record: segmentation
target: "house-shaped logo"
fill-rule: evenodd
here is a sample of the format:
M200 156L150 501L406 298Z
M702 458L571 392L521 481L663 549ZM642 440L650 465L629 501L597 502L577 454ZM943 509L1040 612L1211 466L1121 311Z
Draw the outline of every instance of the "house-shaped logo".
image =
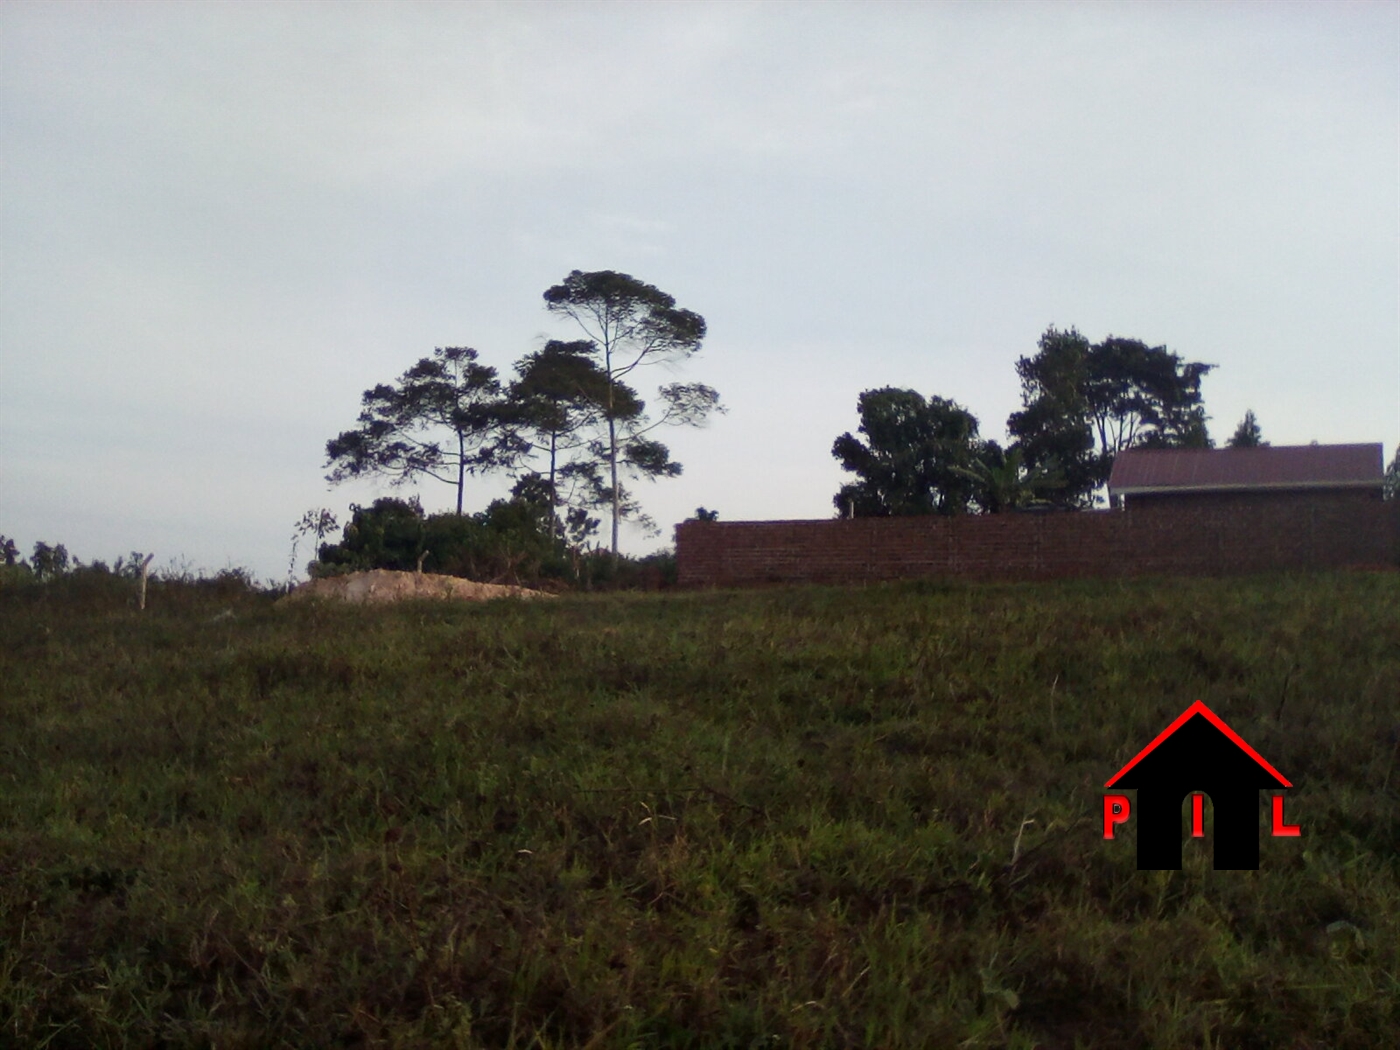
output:
M1192 836L1204 837L1204 794L1212 800L1215 869L1255 870L1259 864L1259 790L1289 788L1292 784L1203 703L1197 700L1106 783L1105 788L1137 789L1137 868L1147 870L1178 870L1182 862L1182 801L1189 794L1193 795ZM1104 838L1113 839L1114 826L1127 820L1132 809L1126 795L1104 796ZM1283 797L1275 794L1272 800L1273 835L1286 837L1300 835L1299 827L1283 823Z

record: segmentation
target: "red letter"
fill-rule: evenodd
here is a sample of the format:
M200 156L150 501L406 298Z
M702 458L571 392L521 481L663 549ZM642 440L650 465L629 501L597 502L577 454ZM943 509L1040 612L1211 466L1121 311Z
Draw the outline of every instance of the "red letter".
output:
M1114 838L1113 825L1127 821L1130 814L1130 805L1128 797L1123 795L1104 795L1103 837L1110 840Z
M1192 837L1204 837L1203 816L1203 809L1204 795L1196 793L1192 795Z
M1281 795L1273 795L1272 800L1272 834L1276 837L1299 837L1301 833L1299 825L1285 825L1283 810L1285 798Z

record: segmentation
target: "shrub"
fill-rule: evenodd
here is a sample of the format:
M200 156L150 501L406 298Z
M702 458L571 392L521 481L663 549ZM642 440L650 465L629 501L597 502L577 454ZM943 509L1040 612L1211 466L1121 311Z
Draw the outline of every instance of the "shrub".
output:
M51 580L68 572L70 567L70 556L63 543L52 546L40 540L35 545L30 565L40 581Z
M354 506L339 543L322 545L311 570L316 578L372 569L407 571L421 570L489 582L504 582L556 589L560 587L652 589L675 584L675 555L669 551L639 559L619 558L566 543L551 530L549 506L525 493L510 499L493 501L484 511L469 515L443 514L425 515L419 502L382 497L367 508Z
M10 588L34 584L36 580L32 571L26 563L21 561L11 564L0 564L0 588Z

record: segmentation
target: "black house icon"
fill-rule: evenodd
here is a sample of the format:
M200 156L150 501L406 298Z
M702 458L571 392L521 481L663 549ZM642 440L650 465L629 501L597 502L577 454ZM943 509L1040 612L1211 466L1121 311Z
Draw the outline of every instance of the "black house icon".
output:
M1211 799L1214 812L1214 868L1256 870L1259 864L1259 790L1293 786L1202 702L1197 701L1107 782L1106 787L1137 788L1138 868L1146 870L1178 870L1182 864L1181 804L1188 793L1203 792Z

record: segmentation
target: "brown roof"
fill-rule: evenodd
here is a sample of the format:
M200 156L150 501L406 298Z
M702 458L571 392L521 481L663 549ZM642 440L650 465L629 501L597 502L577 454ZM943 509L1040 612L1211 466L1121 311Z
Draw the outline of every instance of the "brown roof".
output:
M1108 484L1111 494L1229 490L1380 487L1383 480L1382 445L1372 444L1277 446L1237 449L1129 449L1116 454Z

